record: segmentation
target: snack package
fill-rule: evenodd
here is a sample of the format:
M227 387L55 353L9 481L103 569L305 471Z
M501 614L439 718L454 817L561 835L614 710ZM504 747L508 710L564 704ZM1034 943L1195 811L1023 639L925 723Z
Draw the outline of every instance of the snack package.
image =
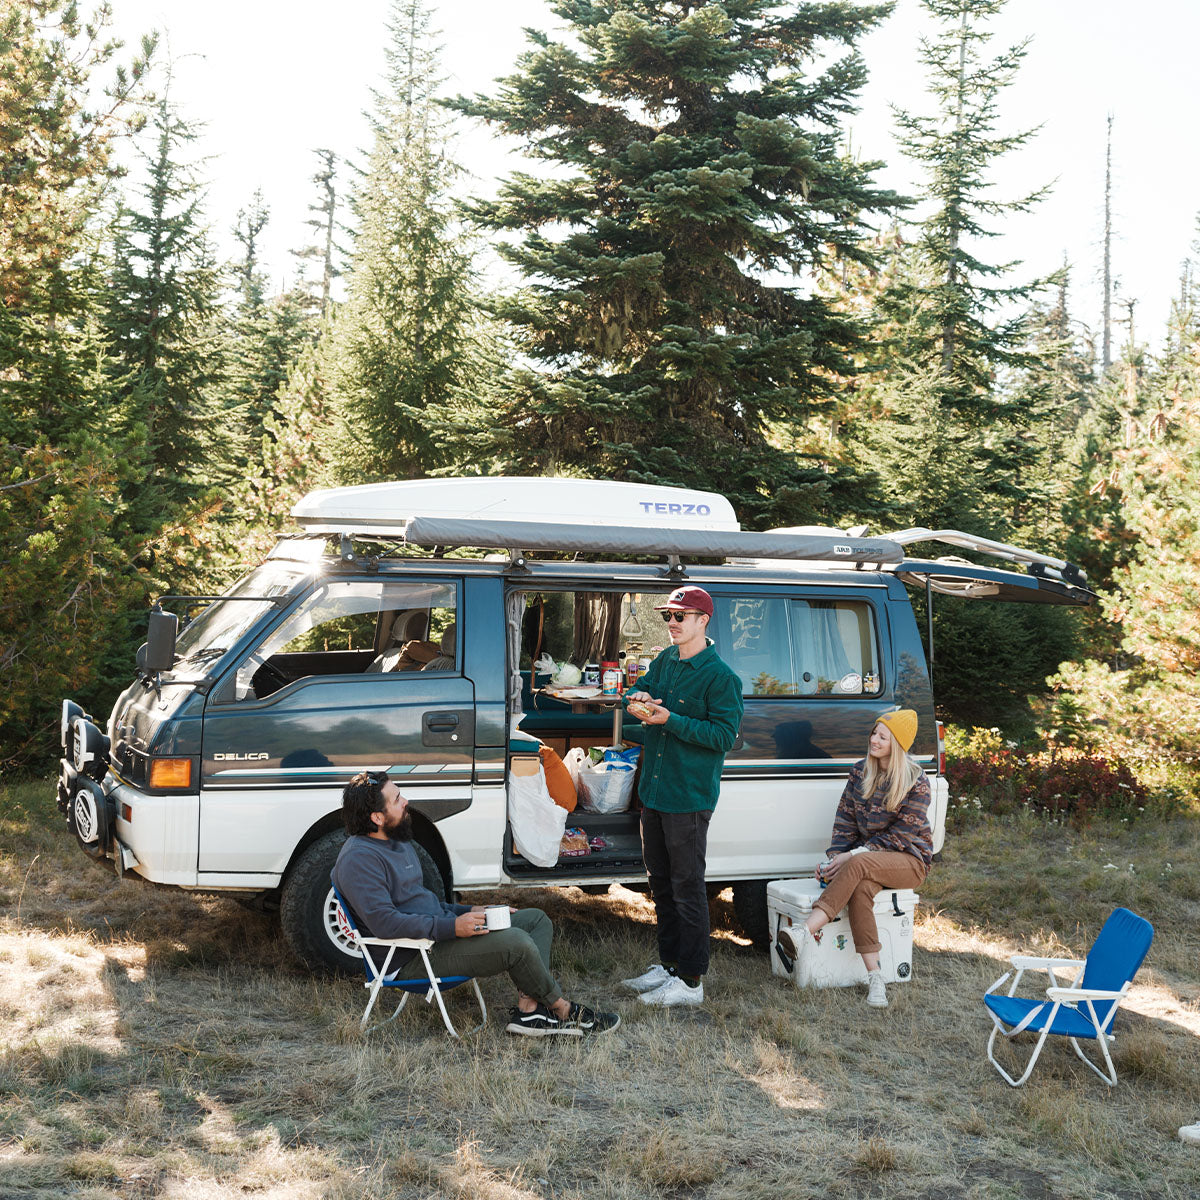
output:
M588 836L585 831L577 827L569 827L564 830L560 848L560 857L580 857L589 855L592 851Z

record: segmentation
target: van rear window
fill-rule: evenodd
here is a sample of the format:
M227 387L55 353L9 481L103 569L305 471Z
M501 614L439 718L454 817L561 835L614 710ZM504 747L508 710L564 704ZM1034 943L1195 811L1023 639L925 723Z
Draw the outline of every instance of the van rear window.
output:
M804 599L781 597L717 597L710 631L720 655L742 680L744 696L876 695L881 689L876 633L871 606L861 601Z

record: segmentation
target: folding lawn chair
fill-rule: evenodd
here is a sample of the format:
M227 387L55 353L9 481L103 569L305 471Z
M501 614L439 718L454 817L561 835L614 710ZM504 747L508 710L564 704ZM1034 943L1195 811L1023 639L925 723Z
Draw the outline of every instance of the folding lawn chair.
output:
M1149 949L1154 931L1150 923L1127 909L1118 907L1109 917L1084 961L1014 955L1010 961L1017 972L1006 995L993 994L1013 973L1008 972L989 987L983 998L995 1025L987 1045L988 1059L1010 1086L1021 1086L1030 1075L1049 1034L1068 1037L1078 1057L1110 1086L1116 1083L1116 1074L1108 1048L1114 1038L1111 1029L1115 1013ZM1024 1073L1015 1081L994 1058L994 1044L999 1033L1008 1038L1027 1030L1041 1033ZM1045 1000L1026 999L1014 995L1025 970L1045 970L1053 985L1045 989ZM1107 1075L1081 1051L1078 1039L1096 1039L1108 1071ZM1077 971L1072 983L1061 986L1055 971Z
M459 1036L447 1013L442 993L467 982L472 984L481 1010L481 1023L468 1032L475 1032L487 1022L486 1006L477 980L469 976L435 976L428 957L428 951L434 944L433 939L377 938L365 935L359 930L350 908L336 887L332 887L337 904L337 921L347 939L360 949L367 978L363 986L369 989L369 998L359 1028L367 1033L370 1015L382 988L397 988L403 993L393 1015L372 1028L381 1027L396 1019L404 1009L410 994L424 993L427 1004L435 998L447 1031L453 1038ZM398 949L416 949L426 972L422 978L388 978L392 959ZM387 955L378 968L367 950L368 946L387 947Z

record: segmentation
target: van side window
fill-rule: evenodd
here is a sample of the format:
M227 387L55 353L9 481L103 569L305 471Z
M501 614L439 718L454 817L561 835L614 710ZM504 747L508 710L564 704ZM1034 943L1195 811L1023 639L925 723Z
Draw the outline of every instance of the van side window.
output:
M260 699L299 679L315 676L423 671L453 671L457 669L456 589L453 585L394 583L382 580L330 581L319 586L245 659L237 671L234 693L236 700Z
M744 696L792 696L877 694L881 689L876 634L870 605L860 601L836 600L805 600L780 597L714 597L715 611L709 631L721 656L742 680Z
M793 644L796 656L801 665L800 680L803 694L877 694L880 690L877 644L870 606L864 602L839 600L789 600Z

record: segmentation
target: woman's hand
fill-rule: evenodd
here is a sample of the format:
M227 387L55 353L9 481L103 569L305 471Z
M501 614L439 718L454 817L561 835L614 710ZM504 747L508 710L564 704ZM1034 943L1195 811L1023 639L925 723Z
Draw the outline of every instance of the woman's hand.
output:
M823 877L826 882L830 880L851 856L850 852L843 852L832 857L825 866Z

